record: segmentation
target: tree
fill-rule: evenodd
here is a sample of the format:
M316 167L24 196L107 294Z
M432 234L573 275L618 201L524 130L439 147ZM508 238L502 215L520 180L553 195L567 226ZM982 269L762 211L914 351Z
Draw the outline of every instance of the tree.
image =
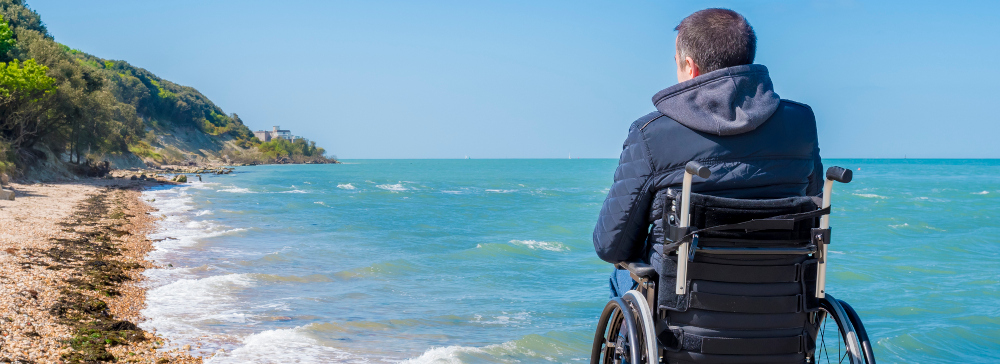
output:
M8 60L8 55L6 54L16 46L16 42L14 38L14 33L11 29L6 21L4 20L2 15L0 15L0 57L2 57L4 61Z
M39 136L39 118L43 111L37 105L41 98L55 91L55 79L47 75L48 67L41 65L30 59L22 63L17 59L8 63L0 63L0 136L9 141L12 148L17 149L29 139Z

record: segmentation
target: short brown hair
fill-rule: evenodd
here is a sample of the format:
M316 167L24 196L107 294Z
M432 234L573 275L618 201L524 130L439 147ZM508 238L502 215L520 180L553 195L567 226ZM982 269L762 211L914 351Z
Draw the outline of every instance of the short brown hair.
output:
M743 16L736 12L728 9L711 8L696 12L685 18L674 30L678 31L677 42L677 50L681 58L690 56L703 73L734 66L752 64L755 56L756 36L752 27Z

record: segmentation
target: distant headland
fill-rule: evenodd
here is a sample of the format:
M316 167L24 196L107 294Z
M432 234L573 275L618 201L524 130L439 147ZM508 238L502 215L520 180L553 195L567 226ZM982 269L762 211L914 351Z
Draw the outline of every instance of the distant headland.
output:
M103 59L57 42L49 32L38 14L27 6L23 0L0 0L0 154L0 174L16 180L45 180L97 174L110 169L156 169L166 165L215 168L222 166L286 163L338 163L335 156L327 156L326 151L308 139L293 137L288 130L253 133L235 113L228 114L194 88L173 83L122 60Z

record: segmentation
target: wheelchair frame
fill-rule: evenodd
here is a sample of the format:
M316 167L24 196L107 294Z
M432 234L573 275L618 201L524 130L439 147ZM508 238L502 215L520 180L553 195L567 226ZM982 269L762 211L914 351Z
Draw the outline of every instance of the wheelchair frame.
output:
M816 287L815 294L819 301L820 309L810 317L810 322L824 322L828 315L837 325L841 342L845 345L845 355L841 357L838 349L838 362L847 362L853 364L875 364L875 359L867 333L857 313L850 305L827 294L825 289L829 236L829 219L833 182L849 183L852 179L852 170L834 166L827 170L821 209L820 227L811 231L814 244L804 248L711 248L692 246L692 240L685 237L677 247L677 277L675 290L678 295L687 293L688 262L696 252L722 254L765 254L772 255L795 254L812 254L817 258ZM656 305L657 283L658 274L651 265L641 262L618 262L615 268L628 270L637 287L620 297L612 298L602 311L592 347L591 364L645 363L652 364L662 363L665 349L658 344L655 321L660 315L654 315ZM682 188L682 200L679 228L694 235L697 242L697 231L690 233L690 198L693 175L708 179L711 173L709 169L693 161L686 165ZM816 362L815 352L813 357L807 357L807 362Z

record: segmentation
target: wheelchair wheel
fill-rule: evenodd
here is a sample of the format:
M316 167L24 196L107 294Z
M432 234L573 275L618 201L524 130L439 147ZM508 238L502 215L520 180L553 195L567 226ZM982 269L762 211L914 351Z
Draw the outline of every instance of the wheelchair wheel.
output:
M827 294L826 298L820 300L819 323L819 330L817 334L814 358L814 363L875 364L874 357L865 331L860 321L853 309L843 301L838 300Z
M863 354L867 364L876 364L871 344L866 330L863 325L857 312L847 302L839 301L842 306L848 315L853 326L857 332Z
M616 297L610 300L601 314L596 331L592 348L591 364L637 364L644 363L643 359L646 355L643 352L642 330L636 320L637 313L633 305L629 303L624 299Z

